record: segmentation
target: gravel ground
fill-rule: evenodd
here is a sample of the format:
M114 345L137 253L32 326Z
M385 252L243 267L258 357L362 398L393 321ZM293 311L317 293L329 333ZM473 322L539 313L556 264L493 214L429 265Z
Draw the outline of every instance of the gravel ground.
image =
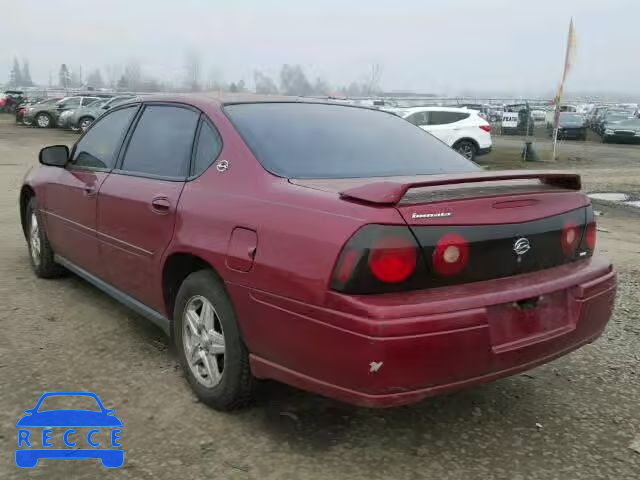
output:
M572 354L529 372L485 386L425 401L417 405L389 410L359 409L273 383L263 384L255 407L235 414L216 413L194 400L160 331L73 275L56 281L37 280L31 272L17 213L17 197L22 176L36 161L38 149L47 144L72 143L77 136L65 132L16 127L8 116L0 116L0 295L3 307L0 312L0 425L0 478L85 479L105 478L162 479L184 478L257 479L509 479L592 479L639 480L640 454L629 447L640 435L640 215L638 209L598 204L600 226L609 231L599 233L598 249L614 261L619 271L620 286L615 315L602 338ZM41 461L34 470L18 470L13 461L17 435L15 424L25 408L31 408L43 392L53 390L86 390L96 392L123 422L124 468L106 471L96 460ZM640 192L640 147L562 142L557 167L583 172L586 190ZM516 157L521 144L518 138L499 137L494 153L480 160L491 168L519 166ZM542 152L550 145L541 140L536 145Z

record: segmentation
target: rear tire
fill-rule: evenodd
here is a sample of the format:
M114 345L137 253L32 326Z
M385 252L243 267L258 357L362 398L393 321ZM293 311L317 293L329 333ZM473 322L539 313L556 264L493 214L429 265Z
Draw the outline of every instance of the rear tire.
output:
M477 151L475 145L471 141L463 140L456 143L453 147L453 149L462 155L470 161L474 161Z
M218 410L227 411L242 408L251 402L255 380L251 373L249 361L249 353L243 341L232 304L219 278L211 270L202 270L190 274L183 282L178 292L173 312L175 345L188 382L200 401Z
M49 128L51 127L53 123L53 119L52 118L49 114L43 112L38 114L37 114L34 120L35 125L39 128Z
M54 253L47 237L42 219L42 215L39 209L36 198L32 197L29 201L25 212L26 224L26 234L31 265L34 272L39 278L53 278L61 275L65 270L54 261Z

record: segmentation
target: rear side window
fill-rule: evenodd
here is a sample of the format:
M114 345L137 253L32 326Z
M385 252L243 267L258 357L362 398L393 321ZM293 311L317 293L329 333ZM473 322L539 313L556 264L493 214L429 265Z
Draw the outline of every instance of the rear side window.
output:
M278 176L290 178L343 178L446 173L477 171L479 167L458 154L424 130L413 125L402 118L382 111L348 106L317 103L275 102L226 105L225 112L256 157L265 169Z
M197 141L192 172L192 176L197 176L204 172L213 162L220 153L222 146L221 140L217 132L207 121L203 121L200 130Z
M430 125L437 125L453 123L464 119L468 118L470 114L461 112L437 111L431 111L430 120Z
M82 99L82 106L86 106L96 102L96 101L100 99L97 98L86 97Z
M193 142L199 114L189 109L177 107L152 105L146 107L134 131L125 154L121 169L127 172L174 178L187 177Z
M76 166L91 168L110 169L114 167L117 152L127 129L137 109L137 106L133 106L114 111L103 117L91 127L78 143L77 143L71 163Z
M407 117L407 120L414 125L421 126L430 124L429 123L429 112L417 112Z

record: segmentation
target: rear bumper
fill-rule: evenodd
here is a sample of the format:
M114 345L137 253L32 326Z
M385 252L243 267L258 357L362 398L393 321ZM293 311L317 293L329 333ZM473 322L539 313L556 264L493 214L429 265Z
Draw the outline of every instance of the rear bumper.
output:
M328 308L320 308L229 284L251 357L252 372L259 378L270 378L353 404L374 407L388 407L417 402L426 397L484 383L522 371L552 360L596 339L603 331L612 312L616 286L616 275L608 261L595 258L541 272L473 284L410 293L356 297L329 292ZM506 313L514 301L539 296L563 295L567 302L560 321L554 328L515 338L509 337L515 320Z

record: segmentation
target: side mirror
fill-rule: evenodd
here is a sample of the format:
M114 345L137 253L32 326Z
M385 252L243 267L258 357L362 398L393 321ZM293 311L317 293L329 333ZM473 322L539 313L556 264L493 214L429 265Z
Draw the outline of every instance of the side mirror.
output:
M108 110L110 107L110 105L105 105L101 107L103 110Z
M59 167L64 167L67 163L69 159L69 148L65 145L52 145L54 146L49 146L42 149L39 154L39 162L44 165Z

